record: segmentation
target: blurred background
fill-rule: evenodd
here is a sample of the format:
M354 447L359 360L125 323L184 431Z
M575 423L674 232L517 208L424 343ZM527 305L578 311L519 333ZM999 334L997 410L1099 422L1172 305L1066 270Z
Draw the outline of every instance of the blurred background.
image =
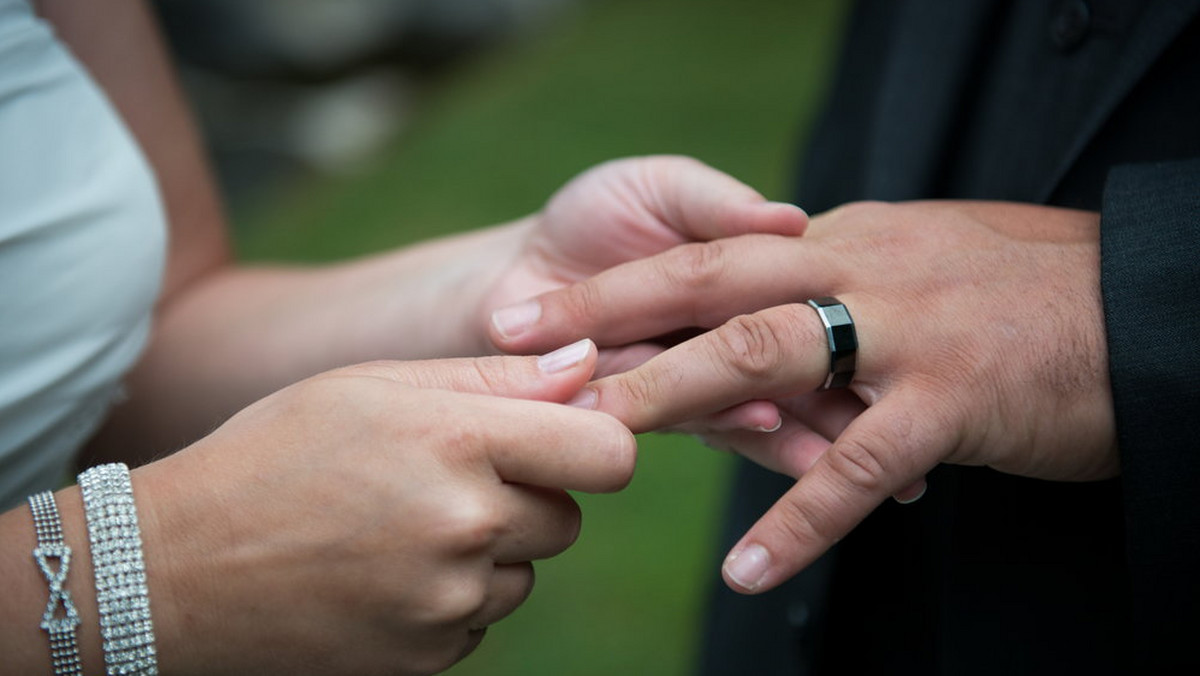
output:
M539 209L552 192L588 166L619 156L659 153L690 154L743 180L773 199L788 199L794 161L829 78L846 3L839 0L339 0L158 0L157 4L225 191L242 259L327 262L438 235L510 220ZM449 673L459 676L511 674L687 674L693 669L707 589L718 577L717 530L731 458L682 437L642 435L638 472L628 490L613 496L579 496L585 524L577 546L554 560L538 563L534 595L514 615L490 629L482 647Z

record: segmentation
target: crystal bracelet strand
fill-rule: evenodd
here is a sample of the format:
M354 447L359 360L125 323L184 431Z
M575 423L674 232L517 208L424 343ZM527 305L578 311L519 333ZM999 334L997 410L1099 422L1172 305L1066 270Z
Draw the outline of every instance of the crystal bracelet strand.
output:
M28 497L28 501L33 518L37 543L33 555L49 586L50 596L40 626L49 634L53 671L56 676L82 676L82 668L76 640L76 628L81 622L66 585L71 559L71 549L64 541L61 520L52 492L46 491ZM57 569L52 565L57 560Z
M107 675L155 676L158 672L141 539L128 468L124 464L114 463L92 467L79 475L91 548L101 632Z

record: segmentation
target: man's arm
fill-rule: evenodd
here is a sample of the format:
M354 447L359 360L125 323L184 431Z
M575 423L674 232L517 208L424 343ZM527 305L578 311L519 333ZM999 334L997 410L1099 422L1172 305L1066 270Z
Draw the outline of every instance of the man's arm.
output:
M1200 408L1200 270L1195 259L1200 246L1200 159L1186 161L1118 167L1111 173L1106 187L1102 221L1102 284L1128 534L1130 570L1133 578L1136 621L1143 654L1168 665L1181 656L1171 652L1192 644L1200 618L1200 582L1194 574L1200 564L1200 458L1194 425Z

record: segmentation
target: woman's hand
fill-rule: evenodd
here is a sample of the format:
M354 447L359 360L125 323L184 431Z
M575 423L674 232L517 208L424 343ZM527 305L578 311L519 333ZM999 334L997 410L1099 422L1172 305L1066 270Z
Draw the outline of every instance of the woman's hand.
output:
M598 492L619 490L632 477L636 448L632 435L612 417L556 404L570 398L593 372L597 350L586 340L542 358L508 357L418 362L378 362L328 372L291 386L248 407L206 438L175 455L135 471L133 480L144 522L145 549L162 666L165 673L228 674L428 674L444 669L473 650L488 626L510 613L530 593L533 577L530 561L551 556L570 546L579 531L579 509L564 489Z
M714 240L749 233L766 233L787 236L800 236L807 225L807 215L795 205L768 202L752 188L694 159L677 156L656 156L615 160L590 169L558 191L524 231L524 243L484 298L481 309L491 342L508 352L525 352L529 341L523 332L541 314L535 296L584 280L614 266L655 255L684 243ZM617 355L606 355L600 370L614 372L641 362L662 348L645 344L616 361ZM645 335L639 341L657 337Z
M343 365L379 359L421 359L481 355L503 350L526 353L517 326L531 311L524 302L540 293L582 280L614 265L661 252L677 244L753 232L799 235L808 218L797 206L769 203L749 187L694 160L678 157L651 157L614 161L588 171L558 192L542 212L509 224L451 236L344 263L318 267L225 265L195 281L160 307L151 343L127 383L129 396L96 439L90 461L147 459L167 448L182 447L248 404L302 378ZM617 353L605 350L600 372L612 372L639 363L662 347L646 345Z
M1005 203L926 202L850 205L816 218L803 239L755 235L679 247L654 258L631 263L540 298L541 318L521 335L524 350L586 334L602 345L620 345L692 325L715 329L658 355L640 367L590 384L576 402L614 414L637 432L674 425L747 401L767 397L782 411L782 428L770 434L735 432L715 435L716 442L800 480L735 546L725 566L726 579L737 591L756 592L774 587L816 558L889 496L915 498L926 473L940 462L990 466L1005 472L1054 480L1089 480L1115 476L1118 466L1099 286L1098 216L1094 213ZM828 373L829 355L823 327L806 299L833 295L849 307L859 340L857 374L849 391L813 393Z

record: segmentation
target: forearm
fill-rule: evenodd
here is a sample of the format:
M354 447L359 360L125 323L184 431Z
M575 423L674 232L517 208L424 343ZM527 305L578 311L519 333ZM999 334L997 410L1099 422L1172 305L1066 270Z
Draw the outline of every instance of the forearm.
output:
M338 366L377 359L417 359L478 354L487 351L480 301L505 263L510 262L532 222L528 220L442 239L389 253L323 268L275 267L227 267L205 277L160 309L156 330L148 350L127 381L128 399L114 410L112 418L92 444L93 460L117 457L137 463L188 444L249 403L301 378Z

